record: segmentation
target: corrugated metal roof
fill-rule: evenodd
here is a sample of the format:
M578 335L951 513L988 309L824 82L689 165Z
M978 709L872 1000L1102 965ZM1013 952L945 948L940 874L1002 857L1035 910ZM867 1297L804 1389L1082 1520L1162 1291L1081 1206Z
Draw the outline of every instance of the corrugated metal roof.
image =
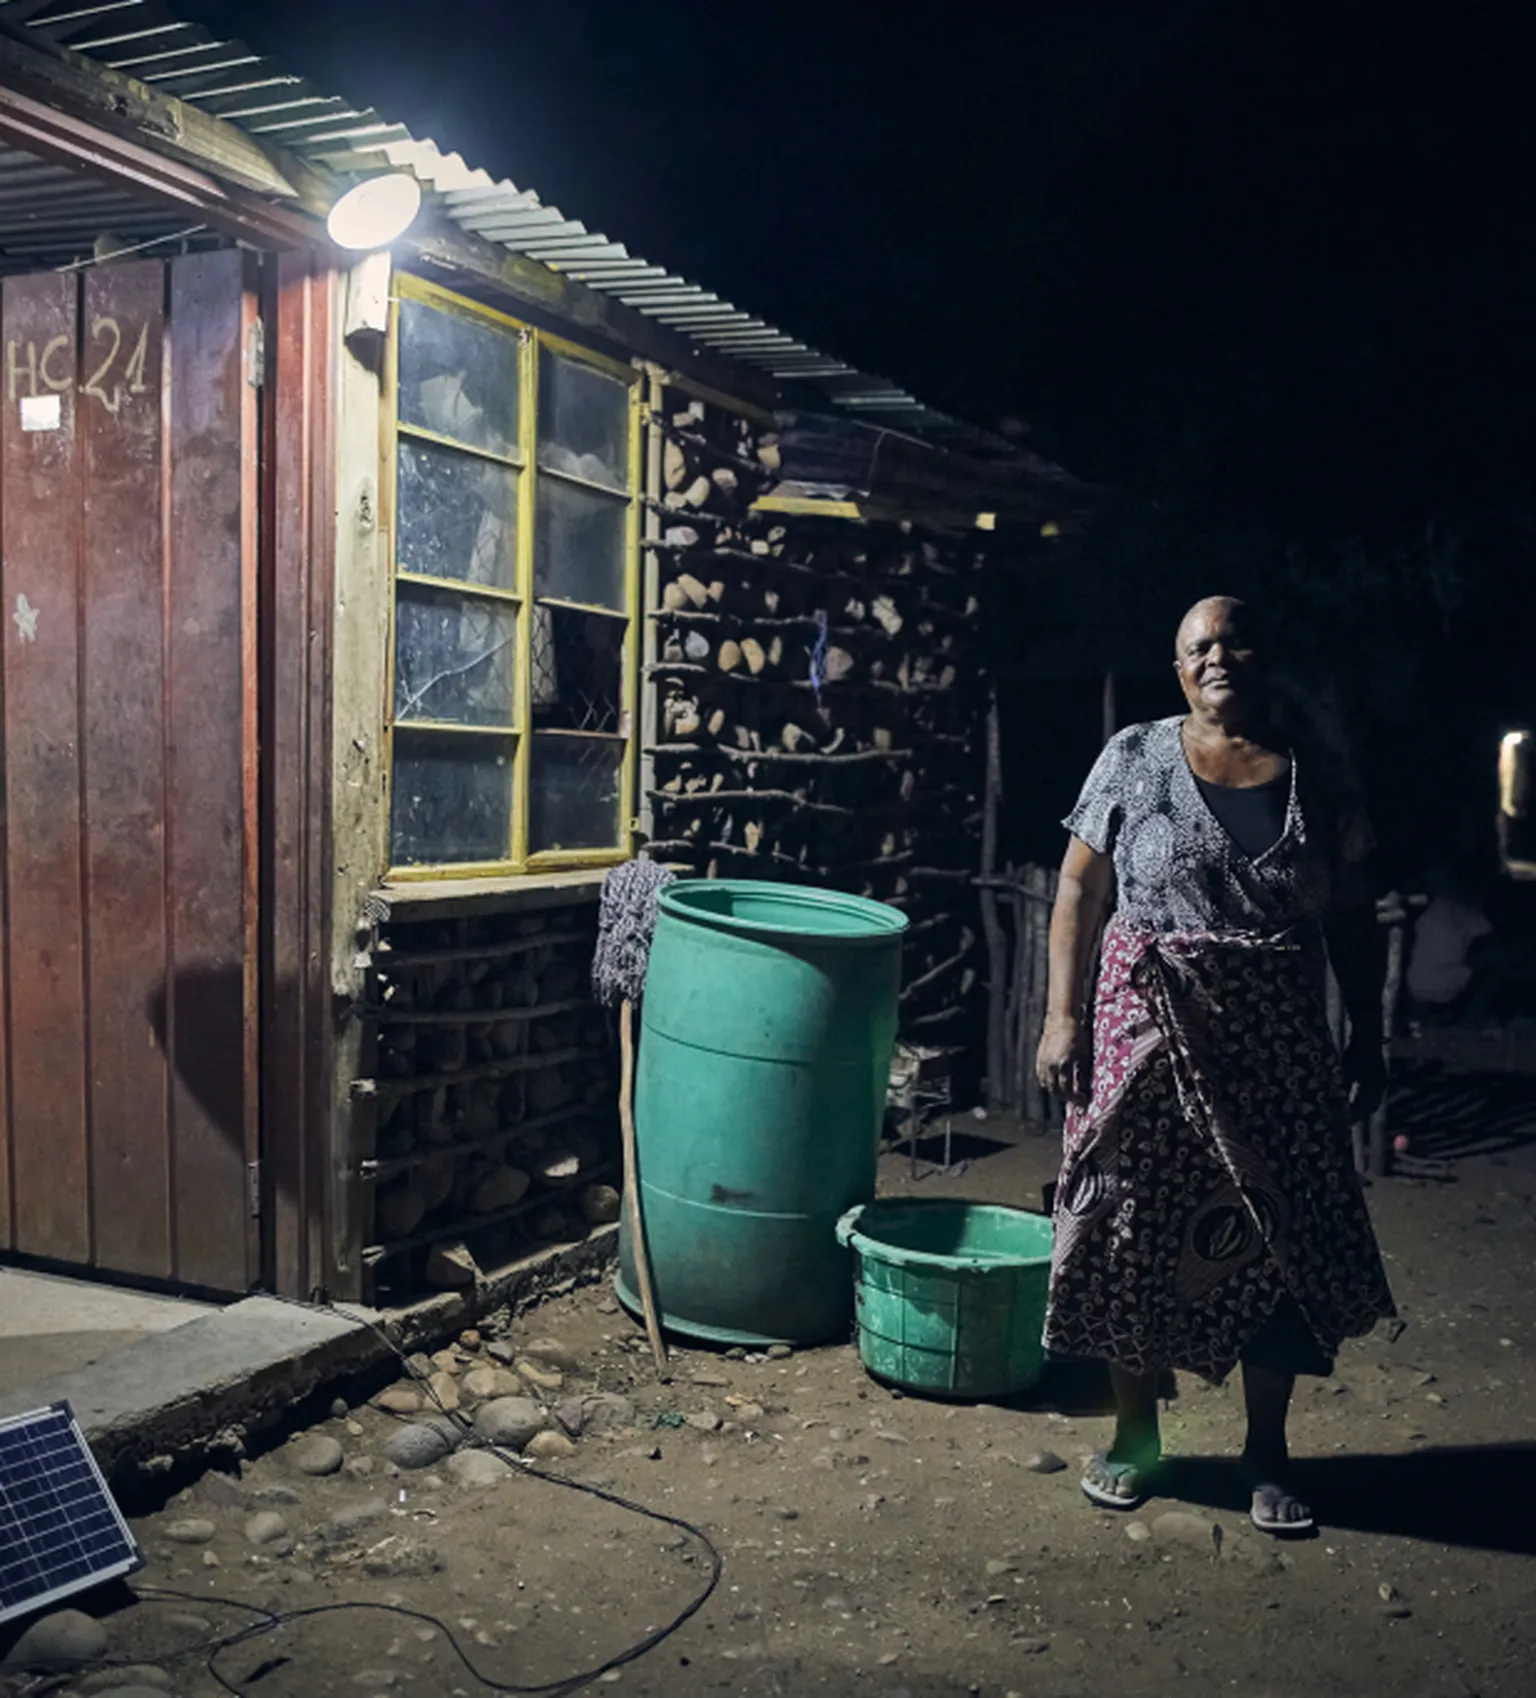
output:
M536 192L476 169L376 112L328 95L241 43L179 19L162 0L0 0L0 19L26 37L71 49L283 147L314 164L347 174L407 168L421 180L428 199L460 227L609 296L718 356L761 371L788 385L818 391L838 409L877 426L909 433L968 453L1017 458L1012 444L927 406L895 382L859 371L681 276L631 253L627 246L542 203ZM154 213L104 207L104 223L118 236L153 234ZM0 213L0 247L9 248L10 221ZM41 264L52 250L34 250Z
M82 176L74 167L39 158L28 152L0 147L0 274L67 265L92 256L97 237L110 235L117 251L184 232L189 245L211 239L200 226L191 226L184 211L145 200Z

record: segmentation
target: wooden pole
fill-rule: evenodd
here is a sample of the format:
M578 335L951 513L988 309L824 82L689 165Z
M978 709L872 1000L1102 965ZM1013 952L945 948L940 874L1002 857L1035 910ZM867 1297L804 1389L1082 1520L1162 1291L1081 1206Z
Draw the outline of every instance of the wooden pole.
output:
M1006 1042L1007 951L995 887L988 881L981 887L981 915L988 959L988 1012L986 1060L988 1108L996 1112L1008 1107L1009 1083L1007 1079ZM999 809L1002 787L999 711L995 686L991 689L988 709L981 870L984 881L995 879L998 844Z
M1382 1060L1384 1080L1382 1101L1370 1118L1369 1135L1369 1172L1378 1177L1388 1174L1391 1165L1388 1138L1387 1087L1390 1081L1392 1042L1403 975L1406 913L1395 894L1391 900L1393 917L1389 923L1386 966L1382 1002Z
M657 1316L639 1192L637 1142L633 1111L634 1064L633 1005L625 998L620 1011L620 1042L621 1062L620 1103L624 1190L624 1203L630 1235L634 1265L646 1329L660 1380L666 1384L669 1380L668 1359Z
M1007 1062L1009 1073L1009 1108L1022 1117L1028 1060L1024 1055L1026 972L1026 902L1017 884L1010 894L1013 922L1013 959L1007 1011Z

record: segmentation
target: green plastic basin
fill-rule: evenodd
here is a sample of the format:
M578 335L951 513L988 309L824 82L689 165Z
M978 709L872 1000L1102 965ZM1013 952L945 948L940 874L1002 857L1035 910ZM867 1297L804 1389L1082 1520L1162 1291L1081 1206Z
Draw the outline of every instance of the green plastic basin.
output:
M1043 1336L1053 1234L1050 1218L1013 1208L947 1199L890 1199L853 1207L837 1222L837 1239L856 1254L855 1301L859 1347L866 1368L881 1379L913 1390L962 1397L1009 1396L1038 1382L1044 1365Z
M663 1325L680 1334L733 1344L810 1344L848 1335L852 1317L852 1259L835 1238L836 1221L850 1206L873 1197L879 1137L896 1030L904 915L877 902L804 887L738 880L677 881L661 892L645 990L635 1092L637 1163L653 1283ZM638 1308L628 1221L621 1226L618 1296L630 1309Z

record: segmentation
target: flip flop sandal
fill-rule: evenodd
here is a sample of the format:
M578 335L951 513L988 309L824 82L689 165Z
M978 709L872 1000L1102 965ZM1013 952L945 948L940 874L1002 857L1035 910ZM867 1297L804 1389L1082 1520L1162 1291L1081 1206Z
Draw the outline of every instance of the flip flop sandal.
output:
M1119 1511L1129 1511L1138 1508L1146 1501L1149 1470L1139 1469L1135 1464L1110 1460L1105 1451L1095 1452L1088 1471L1081 1479L1081 1488L1085 1496L1097 1506ZM1137 1489L1129 1495L1117 1494L1094 1478L1096 1473L1116 1479L1132 1477Z
M1315 1530L1315 1520L1310 1514L1301 1519L1282 1519L1261 1514L1257 1502L1250 1507L1249 1518L1255 1529L1271 1536L1282 1537L1307 1533ZM1253 1489L1255 1496L1263 1495L1271 1502L1277 1505L1296 1501L1294 1495L1274 1485L1261 1485Z

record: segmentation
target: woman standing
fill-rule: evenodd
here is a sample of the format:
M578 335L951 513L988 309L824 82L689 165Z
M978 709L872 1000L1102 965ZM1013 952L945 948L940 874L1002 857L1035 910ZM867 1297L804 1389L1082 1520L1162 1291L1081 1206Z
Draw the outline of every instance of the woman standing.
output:
M1188 715L1126 729L1107 744L1066 824L1071 834L1051 927L1049 1005L1036 1067L1043 1085L1071 1103L1057 1201L1048 1348L1108 1362L1118 1407L1114 1444L1091 1462L1082 1489L1097 1504L1133 1509L1149 1491L1160 1454L1156 1388L1161 1372L1180 1367L1219 1382L1241 1361L1248 1425L1243 1455L1257 1528L1282 1534L1312 1527L1311 1511L1290 1490L1285 1422L1296 1373L1329 1374L1339 1341L1366 1332L1393 1307L1349 1149L1347 1076L1361 1116L1381 1097L1380 975L1374 915L1363 870L1372 840L1360 812L1329 797L1269 725L1251 613L1234 598L1210 598L1189 611L1177 632L1175 660ZM1323 930L1352 1024L1342 1072L1325 1015ZM1104 928L1091 1027L1083 1015L1092 949Z

